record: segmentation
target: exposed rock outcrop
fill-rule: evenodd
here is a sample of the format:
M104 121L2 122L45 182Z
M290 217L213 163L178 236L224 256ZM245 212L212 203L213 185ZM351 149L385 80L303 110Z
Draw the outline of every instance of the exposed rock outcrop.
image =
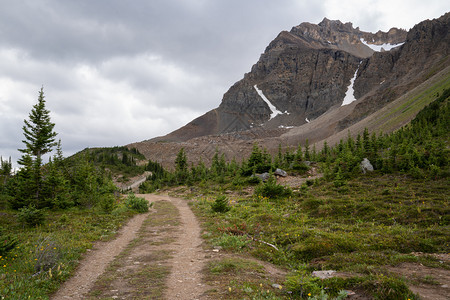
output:
M289 32L283 31L270 43L258 61L246 75L226 92L219 107L196 119L182 128L164 137L165 140L182 141L198 136L242 131L263 125L268 129L301 125L321 115L334 106L339 106L342 102L351 80L363 59L373 56L374 52L367 44L394 43L405 42L407 31L394 28L387 32L368 33L353 28L351 23L343 23L339 21L332 21L325 18L320 24L303 23L295 27ZM258 93L256 88L260 90L271 105L281 112L275 118L271 118L272 112L268 104Z
M295 146L308 140L310 145L329 138L364 119L377 112L400 96L410 92L431 78L446 76L450 63L449 51L450 41L450 12L439 18L420 22L409 31L393 28L387 32L368 33L355 28L352 24L325 19L318 24L303 23L279 34L267 47L258 61L246 75L226 92L219 107L210 111L181 128L165 136L131 145L146 155L167 165L171 163L178 150L183 146L193 157L207 161L218 146L227 159L242 157L251 152L253 141L257 140L271 149L277 149L279 144ZM350 89L356 101L342 107L343 101ZM374 45L380 46L377 52L372 49ZM392 48L388 44L399 45Z

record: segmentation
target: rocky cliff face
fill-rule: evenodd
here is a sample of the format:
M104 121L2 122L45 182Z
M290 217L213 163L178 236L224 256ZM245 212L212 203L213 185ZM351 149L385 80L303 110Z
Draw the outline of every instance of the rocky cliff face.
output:
M353 27L351 23L343 23L339 21L332 21L325 18L320 24L303 23L295 27L289 32L283 31L271 42L252 69L226 92L219 107L198 118L182 128L161 139L180 141L203 135L237 132L261 126L271 130L280 127L300 126L316 118L334 106L341 105L351 81L362 60L372 56L376 52L367 44L397 44L406 41L406 31L394 28L387 32L368 33ZM359 87L363 90L371 87L360 84ZM364 92L358 91L358 95Z
M450 37L449 33L450 25L450 12L437 19L423 21L412 28L407 34L405 43L397 49L384 52L377 52L362 61L354 84L355 96L359 101L352 113L347 117L339 122L338 131L362 119L367 115L379 109L387 103L415 87L449 65L450 61L449 55Z
M201 136L234 133L240 138L276 136L294 126L301 126L332 110L340 107L347 95L356 101L351 110L334 123L333 128L327 128L328 133L336 132L350 126L412 88L430 76L449 65L449 24L450 12L438 19L422 22L407 32L401 29L393 28L387 32L370 33L362 31L351 24L325 19L318 24L303 23L279 34L268 46L258 61L244 78L236 83L225 93L220 106L168 135L154 140L177 141L184 141Z

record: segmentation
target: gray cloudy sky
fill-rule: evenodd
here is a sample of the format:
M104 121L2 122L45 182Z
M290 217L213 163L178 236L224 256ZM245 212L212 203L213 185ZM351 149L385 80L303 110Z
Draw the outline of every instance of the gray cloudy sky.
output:
M16 149L23 147L22 123L36 102L39 89L43 86L49 110L65 154L70 155L87 147L123 145L169 133L220 104L223 94L251 68L270 41L282 30L288 30L302 22L318 23L325 17L351 23L366 31L388 30L391 26L408 29L422 20L439 17L449 9L443 0L414 0L410 1L380 0L324 0L320 1L292 0L73 0L0 0L0 156L16 159L21 155Z

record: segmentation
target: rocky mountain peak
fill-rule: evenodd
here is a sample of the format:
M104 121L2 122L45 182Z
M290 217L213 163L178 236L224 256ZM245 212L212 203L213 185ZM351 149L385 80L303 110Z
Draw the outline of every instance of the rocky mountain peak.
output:
M444 68L448 62L449 34L449 13L438 19L420 23L408 32L402 29L393 28L386 32L380 31L374 33L362 31L349 22L345 23L325 18L318 24L305 23L295 26L289 31L283 31L269 44L257 62L243 78L232 86L224 95L219 107L194 120L178 130L160 139L166 140L185 141L192 138L214 134L234 134L240 137L253 135L241 132L253 132L255 136L276 136L292 127L297 127L313 121L326 113L352 102L357 102L347 114L327 129L327 133L345 128L387 103L419 82L429 68Z
M386 32L379 31L376 33L365 32L360 30L359 27L354 28L352 22L343 23L338 20L331 20L324 18L318 25L305 22L292 28L290 33L302 40L303 45L313 48L327 48L345 51L359 57L364 58L372 56L375 51L370 45L380 45L399 44L405 42L407 33L405 30L393 28Z

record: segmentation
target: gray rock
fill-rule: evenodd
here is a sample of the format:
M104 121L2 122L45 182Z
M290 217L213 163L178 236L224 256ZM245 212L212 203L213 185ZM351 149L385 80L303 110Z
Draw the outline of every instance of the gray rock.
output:
M257 177L261 179L261 180L265 182L266 181L270 178L270 174L266 172L261 174L256 174Z
M334 277L334 275L333 274L337 272L333 270L325 270L323 271L313 271L312 274L313 277L317 277L321 279L325 279Z
M282 286L278 284L272 284L272 287L276 289L282 289Z
M360 164L361 171L365 174L367 173L365 172L372 172L374 170L373 166L367 158L364 158L362 162Z
M287 176L287 172L281 169L277 168L274 173L276 175L280 176L285 177Z

